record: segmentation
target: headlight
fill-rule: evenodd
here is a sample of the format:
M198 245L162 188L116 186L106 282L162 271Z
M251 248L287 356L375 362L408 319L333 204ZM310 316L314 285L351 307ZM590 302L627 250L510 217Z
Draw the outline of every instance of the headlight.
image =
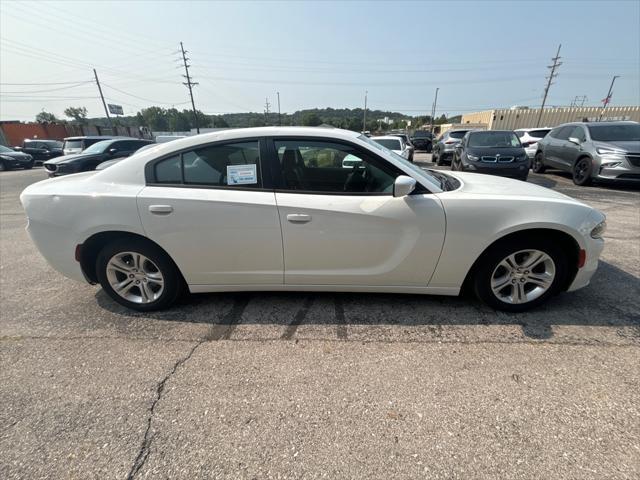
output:
M598 154L609 155L623 155L627 152L620 150L604 147L598 147L596 150Z
M592 238L596 239L600 239L606 230L606 221L603 221L597 225L591 230L590 235Z
M470 154L467 154L467 158L472 161L477 161L479 160L479 156L474 155Z

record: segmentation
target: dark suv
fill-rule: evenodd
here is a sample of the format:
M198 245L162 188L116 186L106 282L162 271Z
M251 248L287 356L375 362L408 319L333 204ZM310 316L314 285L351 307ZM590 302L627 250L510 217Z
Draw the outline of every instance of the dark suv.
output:
M433 142L433 133L423 130L416 130L414 134L411 138L411 141L414 146L416 150L426 151L428 153L432 152Z
M67 155L48 161L43 164L49 176L57 176L94 170L101 163L105 161L129 156L142 147L154 143L153 141L125 137L113 138L95 143L82 151L82 153L71 155Z
M54 140L25 139L20 147L15 147L14 150L22 152L32 156L32 157L36 163L41 163L47 160L63 155L62 142Z

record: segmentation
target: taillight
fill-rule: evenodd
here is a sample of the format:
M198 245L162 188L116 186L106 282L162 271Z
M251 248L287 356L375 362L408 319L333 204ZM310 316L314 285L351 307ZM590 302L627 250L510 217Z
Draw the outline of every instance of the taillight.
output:
M458 143L454 140L450 140L448 141L447 141L444 143L449 145L450 144Z
M586 251L583 249L582 248L579 252L578 263L578 268L583 268L586 262Z

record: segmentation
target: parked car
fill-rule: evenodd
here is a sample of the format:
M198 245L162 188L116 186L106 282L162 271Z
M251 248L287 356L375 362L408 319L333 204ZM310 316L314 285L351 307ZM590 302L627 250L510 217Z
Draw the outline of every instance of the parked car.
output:
M41 163L47 160L63 155L62 142L55 140L25 139L21 146L14 147L14 150L22 152L32 156L36 164Z
M31 169L34 165L34 160L32 156L22 152L18 152L0 144L0 171L9 170L15 168Z
M521 143L515 132L507 130L495 130L491 131L469 131L456 146L451 168L453 170L490 174L504 176L526 181L529 173L529 160Z
M552 128L544 128L527 128L514 130L523 146L531 163L538 148L538 142L548 134Z
M590 184L593 180L609 182L619 181L640 182L640 122L617 122L570 123L556 127L538 143L538 148L532 166L534 172L543 173L546 168L555 168L572 173L573 183L583 186Z
M111 166L123 160L128 157L121 157L117 158L113 158L105 161L99 164L96 168L96 170L102 170ZM134 153L138 154L139 153L155 147L158 144L154 143L146 144L134 152ZM183 138L185 137L180 137Z
M152 141L125 137L120 137L95 143L87 148L81 153L73 155L67 155L44 162L43 165L50 177L93 170L104 161L126 157L130 155L143 146L153 143Z
M63 148L63 154L68 155L80 153L90 146L98 142L114 138L113 136L78 136L76 137L69 137L64 139Z
M469 130L449 130L442 134L438 139L436 143L433 147L433 151L432 162L433 162L440 166L451 163L455 151L455 147Z
M389 133L388 136L394 136L402 138L406 146L406 147L409 151L409 155L408 160L413 163L414 159L415 147L412 143L408 135L403 133Z
M328 291L383 292L458 295L464 283L491 307L518 312L541 304L557 292L586 287L597 266L603 246L604 214L551 189L494 176L423 170L360 133L336 129L272 127L229 130L199 135L159 145L106 169L31 184L19 197L29 219L27 230L38 249L53 267L72 279L100 283L109 297L127 307L143 311L169 307L185 287L195 292L255 291ZM360 160L344 168L342 160L350 155Z
M411 151L410 149L402 137L398 136L387 135L385 136L371 137L371 140L383 146L406 159L410 161L411 155Z
M427 153L431 153L433 145L433 133L423 130L416 130L414 134L410 139L416 150L426 151Z

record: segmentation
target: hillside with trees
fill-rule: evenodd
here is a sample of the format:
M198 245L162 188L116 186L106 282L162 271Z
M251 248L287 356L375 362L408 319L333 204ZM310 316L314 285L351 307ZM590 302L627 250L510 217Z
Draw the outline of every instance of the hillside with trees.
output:
M231 128L254 127L274 125L293 126L310 126L327 125L361 132L363 125L363 108L350 109L318 108L297 111L291 114L286 113L280 114L271 112L267 114L259 112L233 113L218 115L209 115L197 110L198 125L202 128ZM152 131L188 131L195 127L195 118L191 110L152 106L141 110L136 115L112 117L113 124L117 126L146 126ZM367 109L367 121L366 130L374 131L406 128L410 120L412 129L430 124L430 116L410 116L397 112ZM71 119L70 123L86 124L108 126L107 117L87 118L85 107L69 107L63 112ZM62 122L52 114L42 111L35 120L41 122ZM459 121L459 117L446 118L443 114L433 122L439 124Z

